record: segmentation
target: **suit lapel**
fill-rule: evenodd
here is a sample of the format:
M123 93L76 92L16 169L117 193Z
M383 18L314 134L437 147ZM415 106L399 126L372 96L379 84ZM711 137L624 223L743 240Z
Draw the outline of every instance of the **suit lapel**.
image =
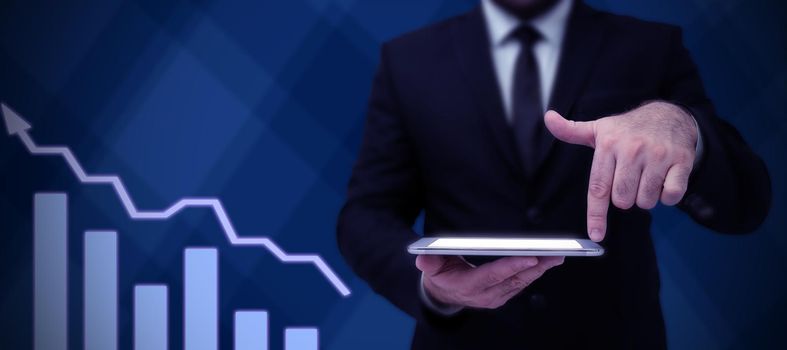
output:
M519 160L513 133L506 119L500 91L493 65L487 29L481 8L479 7L467 14L462 25L453 27L453 47L460 61L463 73L474 92L481 116L493 140L505 161L518 177L524 176L523 168Z
M599 13L586 5L581 1L575 1L567 26L557 73L550 100L549 109L555 110L568 119L572 119L572 109L575 101L582 92L587 79L594 66L602 45L604 34L603 24L595 18ZM545 150L540 156L540 165L547 159L558 141L547 131L548 137L544 138L545 145L541 148ZM544 167L540 166L540 175L543 175Z
M453 27L453 48L457 55L464 75L474 91L481 116L493 140L505 161L517 177L524 178L524 170L519 157L513 133L506 119L500 90L494 69L487 29L482 9L479 7L466 15L463 24ZM604 35L603 24L596 20L599 13L578 0L574 4L567 27L556 78L548 108L556 110L571 120L572 106L579 95L600 51ZM545 139L544 151L540 156L540 164L544 164L554 148L556 141L550 134ZM544 175L544 167L540 165L539 178Z
M569 113L585 82L599 54L604 35L604 30L602 22L596 20L598 12L579 1L576 1L568 22L556 78L549 106L561 113Z

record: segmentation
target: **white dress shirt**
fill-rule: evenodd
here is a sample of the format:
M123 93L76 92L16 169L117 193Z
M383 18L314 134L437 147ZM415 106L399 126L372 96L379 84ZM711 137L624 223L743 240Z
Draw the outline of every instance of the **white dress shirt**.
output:
M502 97L508 123L513 123L512 110L512 100L514 69L521 47L521 43L509 35L523 22L502 8L491 0L482 0L481 5L487 28L494 67ZM547 108L556 76L566 25L571 8L572 0L561 0L546 12L528 21L531 26L541 34L541 39L534 44L533 48L539 71L541 87L543 108ZM427 307L440 314L448 316L459 312L464 307L453 305L444 305L434 300L427 294L423 285L423 275L420 290L420 297Z
M491 0L482 0L481 6L485 17L495 72L502 96L506 116L509 123L513 123L512 110L512 95L515 64L521 49L521 43L510 35L523 23L520 19L505 10ZM534 55L538 66L542 101L542 105L546 112L557 72L567 21L572 5L572 0L561 0L548 11L528 21L529 25L542 36L533 46Z
M487 28L494 67L502 97L506 118L509 123L513 124L512 110L514 69L521 47L521 43L509 35L522 24L521 20L501 7L492 0L482 0L481 4ZM549 103L558 69L568 18L572 9L573 0L560 0L550 10L526 22L541 34L541 39L534 44L533 48L539 71L540 78L543 112L549 107ZM694 165L697 165L703 153L703 140L695 118L694 120L698 133Z

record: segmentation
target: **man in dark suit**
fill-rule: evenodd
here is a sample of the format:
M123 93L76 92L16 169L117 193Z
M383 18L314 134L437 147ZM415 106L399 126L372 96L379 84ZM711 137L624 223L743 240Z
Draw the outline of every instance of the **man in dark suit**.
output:
M733 127L718 117L704 92L697 70L683 44L679 28L596 11L576 0L484 0L478 9L385 43L372 90L362 148L350 182L347 202L340 215L337 232L340 250L356 272L378 292L418 321L412 345L416 349L664 348L666 340L659 300L659 278L650 232L650 210L658 203L677 205L699 223L720 232L743 233L755 230L769 212L771 189L766 168ZM529 232L587 235L607 248L604 258L509 258L465 261L459 258L408 255L406 246L418 238L411 226L423 210L425 234L454 233L485 233L525 235Z

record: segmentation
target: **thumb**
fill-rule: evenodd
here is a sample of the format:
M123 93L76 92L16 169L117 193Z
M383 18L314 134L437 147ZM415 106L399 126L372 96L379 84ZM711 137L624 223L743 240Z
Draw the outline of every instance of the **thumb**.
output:
M416 258L416 267L424 273L425 275L430 276L437 274L441 269L445 263L446 259L445 257L438 255L418 255Z
M544 116L544 122L549 131L558 139L568 143L587 146L594 147L595 141L594 121L580 122L568 120L555 111L549 109Z

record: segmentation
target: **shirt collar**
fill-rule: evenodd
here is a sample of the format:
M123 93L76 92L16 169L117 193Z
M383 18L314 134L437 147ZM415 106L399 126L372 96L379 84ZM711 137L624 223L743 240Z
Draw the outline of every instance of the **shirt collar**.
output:
M559 44L562 40L566 25L567 19L571 9L572 0L561 0L546 12L528 21L529 24L540 33L546 42ZM494 47L502 44L507 40L510 33L518 27L522 21L518 18L501 7L492 0L482 0L482 8L490 37L490 41Z

